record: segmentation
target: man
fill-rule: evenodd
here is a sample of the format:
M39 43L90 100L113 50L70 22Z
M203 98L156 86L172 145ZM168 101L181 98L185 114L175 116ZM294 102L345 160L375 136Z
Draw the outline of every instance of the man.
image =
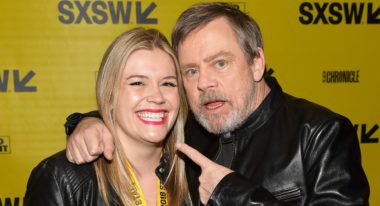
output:
M361 164L359 147L355 131L349 120L344 117L306 100L293 97L283 92L274 77L265 77L265 61L261 34L255 21L232 5L224 3L204 3L193 6L181 14L172 34L172 42L179 59L183 81L191 111L186 127L186 141L188 145L178 145L178 149L190 158L186 163L189 186L194 205L204 204L213 205L368 205L369 186ZM104 151L105 156L111 160L113 148L109 133L100 120L88 118L81 122L68 141L67 156L72 162L81 163L91 161ZM70 131L82 116L75 120L74 116L67 118Z

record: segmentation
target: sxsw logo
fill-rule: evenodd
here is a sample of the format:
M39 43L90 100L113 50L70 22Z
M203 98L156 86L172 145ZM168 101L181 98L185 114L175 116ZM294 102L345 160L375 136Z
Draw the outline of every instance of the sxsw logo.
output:
M157 18L151 17L151 13L153 12L157 5L153 2L141 1L120 1L122 0L115 1L95 0L89 1L67 0L63 0L58 3L58 9L59 13L58 20L63 24L103 24L107 23L118 24L130 24L134 23L139 24L157 24L158 22ZM133 15L131 11L136 11ZM132 19L133 16L136 19Z
M0 92L6 92L11 90L8 90L10 85L13 84L14 90L16 92L36 92L38 87L34 86L27 86L27 85L35 75L34 71L31 70L27 73L22 76L21 76L20 72L21 71L16 69L11 71L9 70L3 70L2 75L0 72ZM13 81L10 80L12 76L11 77L11 72L13 75Z
M312 24L376 24L380 24L380 6L376 6L372 3L356 2L304 2L300 4L299 11L301 15L299 18L300 23L305 25Z
M1 198L0 196L0 206L17 206L21 205L20 203L20 199L23 199L20 197L11 198L9 197ZM12 204L12 199L13 199L13 203Z
M0 136L0 154L9 154L11 153L10 138L9 136Z

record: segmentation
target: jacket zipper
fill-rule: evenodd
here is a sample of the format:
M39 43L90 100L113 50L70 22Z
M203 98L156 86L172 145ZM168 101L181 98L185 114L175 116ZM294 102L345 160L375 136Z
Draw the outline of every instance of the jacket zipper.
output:
M301 189L297 187L293 187L295 188L291 188L284 190L280 191L273 195L276 197L276 199L284 201L289 201L297 198L301 196Z
M231 147L230 150L232 153L230 157L231 158L229 162L222 166L224 166L230 168L231 168L232 165L235 158L237 149L236 148L235 144L235 140L234 136L229 133L228 133L223 136L219 137L219 146L218 151L214 157L213 160L214 162L218 163L218 159L221 154L222 156L222 151L224 146L224 149L229 149L226 147ZM226 157L223 157L223 162L226 162Z

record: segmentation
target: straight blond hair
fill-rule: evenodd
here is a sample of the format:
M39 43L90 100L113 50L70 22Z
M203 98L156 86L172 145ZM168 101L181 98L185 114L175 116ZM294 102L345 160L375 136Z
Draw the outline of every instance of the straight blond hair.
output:
M168 197L170 205L181 205L186 202L191 204L186 178L184 161L176 154L175 144L178 142L184 142L184 126L186 119L188 110L178 62L174 53L167 40L158 30L154 29L135 28L122 34L115 39L104 54L98 74L96 88L96 93L98 108L106 125L113 136L115 144L115 153L112 161L108 161L102 157L95 161L94 164L100 190L107 206L117 203L124 205L134 205L135 199L131 192L133 185L129 171L126 164L128 158L120 145L120 140L117 138L115 130L116 120L117 113L113 114L112 108L116 108L119 86L121 81L122 73L128 58L132 53L138 50L152 50L156 48L160 49L169 55L175 64L178 83L178 89L180 97L180 107L176 122L164 141L164 147L169 156L166 170L167 177L163 183L168 193ZM115 192L117 197L111 193L112 189Z

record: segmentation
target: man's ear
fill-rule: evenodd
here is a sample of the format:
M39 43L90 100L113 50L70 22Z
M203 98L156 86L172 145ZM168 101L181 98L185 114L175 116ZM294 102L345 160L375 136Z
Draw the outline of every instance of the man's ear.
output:
M265 58L263 50L259 46L258 51L259 55L254 59L252 64L251 66L251 70L253 73L254 80L257 82L261 81L263 77L265 70Z

